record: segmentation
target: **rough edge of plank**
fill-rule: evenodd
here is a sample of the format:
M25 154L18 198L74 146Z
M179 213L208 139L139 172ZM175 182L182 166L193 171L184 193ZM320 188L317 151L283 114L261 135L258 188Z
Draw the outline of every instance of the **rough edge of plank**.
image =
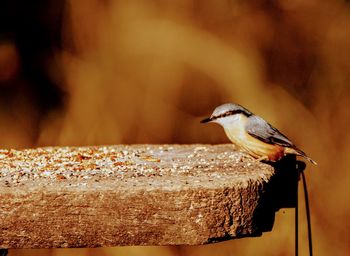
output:
M275 211L282 207L291 207L295 205L296 172L293 172L295 159L290 159L273 167L269 165L260 163L241 153L233 150L232 145L144 145L122 146L66 148L46 148L15 151L8 151L0 162L0 224L0 248L33 248L88 247L131 245L196 245L249 236L257 236L272 229ZM28 162L30 171L26 179L16 176L16 184L11 178L13 174L27 172ZM48 155L56 168L49 168L40 162ZM69 155L76 162L68 164L64 157ZM86 168L93 163L93 168ZM56 170L61 176L57 176Z

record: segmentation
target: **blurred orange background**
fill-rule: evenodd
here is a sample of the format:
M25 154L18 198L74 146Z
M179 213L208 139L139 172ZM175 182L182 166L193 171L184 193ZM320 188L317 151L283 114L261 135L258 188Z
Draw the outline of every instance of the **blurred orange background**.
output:
M132 143L228 143L222 129L216 125L203 126L198 123L200 119L209 115L216 106L228 102L239 103L267 120L282 131L319 163L318 167L308 166L307 172L311 207L314 249L315 255L348 255L350 250L350 199L349 195L350 135L347 131L350 121L350 55L350 7L348 1L322 0L272 1L262 0L240 1L159 0L137 1L92 0L84 1L38 1L34 3L19 0L3 1L0 5L0 138L1 148L18 148L51 145L88 145ZM11 250L10 255L253 255L294 255L294 209L278 211L273 231L258 238L247 238L210 245L189 247L126 247L93 249ZM307 234L302 200L300 210L300 255L307 254Z

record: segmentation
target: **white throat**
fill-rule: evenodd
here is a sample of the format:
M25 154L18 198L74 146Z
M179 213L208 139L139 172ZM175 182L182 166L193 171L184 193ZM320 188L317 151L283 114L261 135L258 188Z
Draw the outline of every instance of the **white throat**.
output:
M217 119L212 122L214 122L220 124L225 129L229 129L238 126L240 126L240 124L244 123L243 120L243 118L247 118L244 115L240 114L235 114L237 115L232 115L220 118Z
M247 117L245 115L241 114L238 114L229 116L219 118L213 121L221 125L224 129L226 134L231 141L238 146L242 144L245 144L241 141L246 141L246 136L245 125L247 121Z

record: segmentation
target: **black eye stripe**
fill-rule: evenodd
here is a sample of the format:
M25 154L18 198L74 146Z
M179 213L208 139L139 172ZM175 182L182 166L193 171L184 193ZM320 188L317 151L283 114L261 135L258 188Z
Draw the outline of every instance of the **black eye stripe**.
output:
M238 110L234 110L228 111L220 115L212 117L211 119L214 120L220 118L221 118L232 115L242 113L246 115L247 115L247 112L240 109L236 109Z

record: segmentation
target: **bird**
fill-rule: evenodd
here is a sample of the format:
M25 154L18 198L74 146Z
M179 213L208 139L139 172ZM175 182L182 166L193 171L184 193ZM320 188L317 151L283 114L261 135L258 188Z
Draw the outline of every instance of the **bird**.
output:
M254 114L247 109L240 105L231 103L227 103L216 107L211 116L202 120L201 123L216 123L222 126L227 136L234 145L240 150L247 153L259 161L277 162L287 155L292 155L301 156L316 166L318 164L308 156L289 139L277 129L262 118Z

